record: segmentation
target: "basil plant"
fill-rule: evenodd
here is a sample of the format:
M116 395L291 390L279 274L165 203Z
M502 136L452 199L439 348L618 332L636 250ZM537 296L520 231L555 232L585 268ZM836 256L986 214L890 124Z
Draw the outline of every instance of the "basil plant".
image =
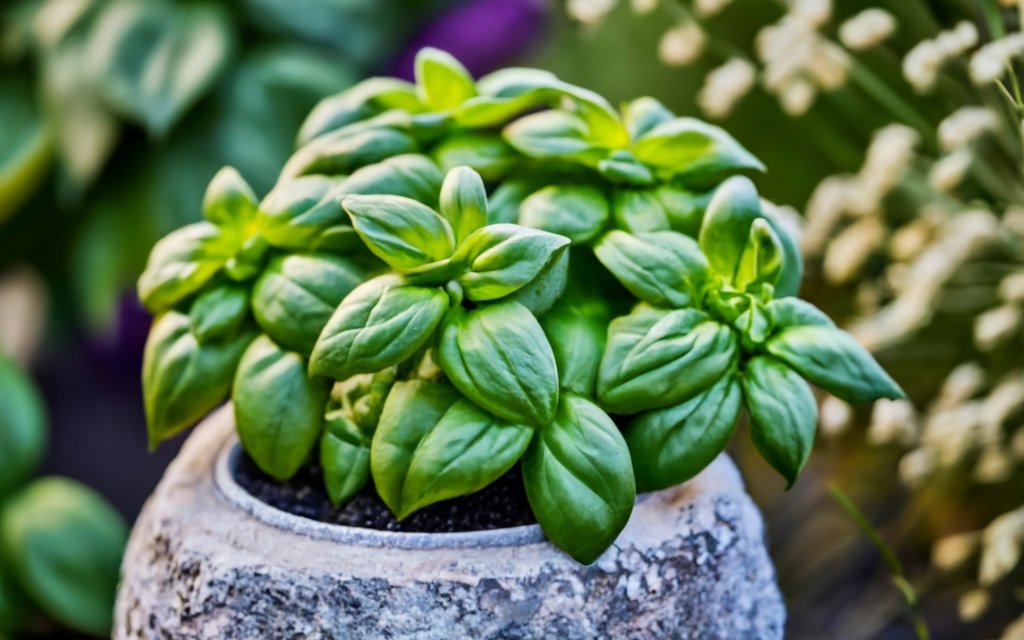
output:
M664 488L692 478L725 448L745 407L755 445L791 484L809 455L818 419L810 382L852 402L900 396L901 391L864 349L814 307L798 299L802 262L791 234L763 208L749 174L764 167L724 130L691 118L678 118L653 98L636 99L617 111L599 96L536 69L506 69L475 81L455 59L429 48L418 56L416 84L375 77L323 102L310 114L276 186L260 200L235 170L223 169L208 186L203 222L178 229L155 246L138 286L142 300L157 316L144 357L145 402L153 445L195 422L230 394L242 447L264 472L283 482L312 460L322 465L329 497L341 505L371 482L398 519L436 502L480 490L519 463L529 503L546 536L582 563L591 563L613 542L630 516L637 492Z

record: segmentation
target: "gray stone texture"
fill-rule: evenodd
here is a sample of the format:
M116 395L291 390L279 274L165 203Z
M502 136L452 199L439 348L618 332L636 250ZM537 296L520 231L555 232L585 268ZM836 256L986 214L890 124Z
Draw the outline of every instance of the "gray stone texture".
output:
M762 522L731 461L723 455L694 480L674 488L640 497L629 524L614 545L592 566L581 566L545 540L536 526L467 534L390 533L321 524L272 509L250 497L230 479L230 453L236 443L229 406L215 414L196 430L168 471L134 527L124 564L116 614L115 638L415 638L419 639L498 638L634 638L767 639L782 638L785 610L763 542Z

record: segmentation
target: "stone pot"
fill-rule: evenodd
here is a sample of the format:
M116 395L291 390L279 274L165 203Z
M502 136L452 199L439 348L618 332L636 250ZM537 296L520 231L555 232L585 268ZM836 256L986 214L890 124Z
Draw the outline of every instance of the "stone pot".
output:
M581 566L546 540L537 525L468 533L396 533L325 524L282 512L253 498L232 479L237 447L230 407L225 407L199 426L170 467L135 525L124 562L115 620L115 638L416 638L427 639L488 638L748 638L762 640L782 638L785 610L764 544L762 522L731 461L723 455L696 478L678 487L640 496L629 523L614 545L591 566Z

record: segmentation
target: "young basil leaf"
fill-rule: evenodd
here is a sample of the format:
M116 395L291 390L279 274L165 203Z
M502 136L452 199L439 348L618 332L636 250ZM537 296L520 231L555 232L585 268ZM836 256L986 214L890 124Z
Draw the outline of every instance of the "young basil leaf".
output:
M228 339L239 331L247 317L249 308L249 291L247 287L231 284L226 284L208 290L200 294L191 305L189 315L191 332L200 343Z
M631 421L624 434L631 453L638 490L645 491L659 490L682 483L698 474L722 452L732 436L741 407L742 393L740 382L734 371L729 371L721 379L708 389L680 404L666 408L640 414Z
M454 232L456 246L461 245L468 236L486 224L487 214L487 196L483 181L478 173L469 167L461 166L450 170L445 177L440 194L440 213L450 224Z
M468 99L456 108L454 115L455 122L462 127L471 128L489 128L503 126L518 116L544 104L546 96L543 91L527 91L516 96L502 97L487 95L478 95Z
M193 424L222 402L230 390L232 378L241 356L254 336L251 331L243 330L226 340L200 343L191 331L190 316L169 310L157 318L151 330L145 347L143 363L143 392L150 446L155 446Z
M710 319L706 314L692 309L668 311L641 306L629 315L615 319L608 329L608 342L598 375L597 394L603 406L612 413L627 414L670 406L687 400L709 387L736 361L738 349L736 337L731 329Z
M787 481L787 488L792 486L809 455L812 447L817 424L817 405L809 387L799 375L779 360L769 356L756 356L747 363L743 378L743 387L747 408L751 418L751 433L754 444L761 454Z
M612 202L612 214L618 228L633 234L647 232L666 231L670 229L670 223L664 208L658 198L655 190L645 189L617 188L613 191Z
M628 448L616 426L600 408L585 399L566 393L562 398L554 421L539 430L523 458L522 467L526 493L533 512L547 537L579 562L590 565L613 543L628 521L635 501L636 487Z
M141 301L149 310L155 313L165 310L202 288L224 265L233 252L234 247L230 247L219 228L207 221L188 225L172 232L156 243L150 254L146 268L138 280L138 290Z
M594 397L597 374L606 343L608 322L612 313L602 298L566 293L551 310L541 317L540 321L554 354L561 387L586 398Z
M288 181L305 175L318 174L333 176L348 174L361 167L367 166L401 154L412 153L418 151L418 144L409 134L387 126L380 126L372 128L341 129L319 136L297 150L286 163L280 174L280 181Z
M618 185L624 185L636 187L648 187L653 185L658 181L654 174L648 167L637 160L626 149L617 149L607 158L600 160L596 166L598 173L610 183Z
M343 299L365 279L365 269L347 259L328 254L291 254L278 257L271 261L254 286L252 296L253 313L258 324L276 343L287 349L306 355L310 354L322 330Z
M608 200L599 189L578 183L577 185L551 185L534 192L523 201L520 209L519 224L567 237L574 243L582 243L591 240L604 228L610 216Z
M731 284L734 280L740 265L742 255L748 241L752 224L757 219L762 217L759 197L753 183L747 178L739 176L726 180L717 189L709 202L699 236L699 243L713 270Z
M378 494L392 512L396 514L402 513L402 496L406 477L414 455L419 445L450 407L460 399L458 391L450 385L420 380L396 382L385 400L378 425L372 439L370 462L374 484Z
M655 194L668 221L669 227L673 230L694 238L698 237L706 209L710 199L710 194L692 192L682 188L670 185L663 185L655 190Z
M747 170L764 171L764 165L723 129L693 118L678 118L659 124L636 139L632 147L633 154L640 160L661 170L664 175L678 177L697 182L712 181L727 173Z
M521 204L526 198L540 187L536 181L522 178L511 178L504 181L494 190L489 199L487 224L518 223Z
M520 118L505 128L504 133L505 138L510 145L525 156L537 158L557 157L567 159L590 160L596 164L605 154L604 150L600 149L588 140L589 131L586 122L578 116L561 111L551 110L528 115Z
M426 156L415 154L406 154L387 159L379 163L360 168L344 179L332 193L333 196L387 194L407 197L431 207L436 206L443 176L435 163Z
M774 233L780 241L782 249L782 268L778 279L775 285L775 294L776 298L796 297L799 293L803 277L803 255L798 242L788 228L769 210L765 212L765 219L771 227Z
M815 324L809 325L784 327L765 344L768 352L785 362L808 380L843 400L854 403L869 402L882 398L898 399L904 397L902 390L875 360L868 351L849 334L833 326Z
M232 395L237 432L243 448L260 469L278 481L288 480L302 467L320 437L328 389L326 381L308 378L306 363L300 355L283 350L265 335L253 340L239 363L234 382Z
M98 494L69 479L48 477L36 481L19 492L4 505L0 519L0 550L21 588L46 615L68 629L97 637L110 635L120 565L127 539L127 526L117 512Z
M297 250L308 250L320 235L332 227L348 223L348 218L337 199L332 195L333 181L323 176L306 176L279 183L264 199L259 206L259 225L262 237L272 246Z
M783 267L783 248L781 242L766 219L758 218L752 222L747 243L741 255L737 269L734 283L736 287L742 290L751 290L754 286L764 283L774 285L780 277Z
M477 94L475 83L467 70L451 55L439 49L425 47L418 52L415 63L415 73L420 97L427 106L433 110L442 111L455 108Z
M335 383L331 392L332 401L339 403L341 412L363 433L372 434L377 426L384 403L397 377L399 367L393 366L376 372L356 375Z
M432 209L412 199L400 196L376 195L349 195L342 199L342 206L349 214L353 226L369 250L397 270L409 271L451 257L454 250L454 236L449 222Z
M426 433L413 452L402 485L400 505L396 515L401 519L430 504L475 492L492 483L509 470L521 457L529 445L534 432L530 427L502 422L463 397L450 406L432 428Z
M0 352L0 397L4 406L0 413L0 500L31 475L42 458L46 439L46 429L44 409L41 397L27 376Z
M517 302L504 301L482 306L467 312L457 308L444 321L439 349L440 364L456 388L478 405L508 422L540 427L548 423L554 416L558 399L558 375L553 352L541 327L531 312Z
M475 301L489 301L508 296L534 280L552 264L570 244L569 239L558 235L512 224L495 224L477 230L470 235L454 254L451 262L466 266L466 270L457 280L462 286L468 299Z
M339 409L327 414L324 419L324 431L320 441L320 463L323 470L325 486L330 500L336 506L346 503L364 487L370 476L370 439Z
M212 179L205 193L202 206L203 215L208 221L221 226L243 226L254 220L257 214L257 198L251 188L234 167L223 167Z
M564 292L568 281L570 251L565 250L549 263L533 280L510 295L507 299L521 304L536 316L540 316L547 312L554 305Z
M520 162L521 158L511 146L496 132L460 132L445 136L431 151L431 155L442 169L449 170L459 166L468 166L479 173L483 179L489 182L496 182L500 180Z
M750 296L748 306L733 323L734 328L740 333L741 345L745 351L750 352L756 351L766 341L771 329L771 323L770 312L766 306L754 296Z
M661 124L674 120L676 116L659 101L651 97L642 97L626 103L623 109L623 118L632 139L639 138Z
M310 372L337 380L344 380L355 374L376 372L406 360L429 340L442 320L449 305L449 297L441 289L405 286L391 277L379 277L360 285L347 296L331 317L321 333L310 358Z
M665 231L632 235L623 231L613 230L604 235L594 247L595 255L624 287L640 299L653 305L677 308L699 304L708 278L708 262L697 243L693 239L671 231Z
M323 99L310 113L301 127L298 137L298 147L304 146L313 139L356 122L364 120L382 111L393 108L414 113L421 111L424 107L416 92L416 85L400 79L383 77L374 77L362 81L340 93Z

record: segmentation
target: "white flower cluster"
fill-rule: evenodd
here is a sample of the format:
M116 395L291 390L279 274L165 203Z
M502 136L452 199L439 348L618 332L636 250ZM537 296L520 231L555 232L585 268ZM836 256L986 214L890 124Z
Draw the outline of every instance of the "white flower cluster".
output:
M793 116L803 115L811 106L820 90L834 90L845 83L851 59L844 49L823 36L819 30L831 17L831 2L827 0L795 0L786 14L777 22L762 29L756 36L755 45L758 57L763 65L762 83L768 91L778 96L784 111Z
M970 58L970 72L972 80L977 84L981 85L990 84L1003 76L1014 59L1024 55L1024 32L1015 32L986 44L982 47Z
M865 50L877 46L893 35L897 27L896 19L889 12L879 8L870 8L864 10L842 23L839 30L839 38L843 45L849 49L855 51Z
M753 63L741 58L732 58L722 65L709 72L705 78L704 83L697 96L697 104L707 116L720 119L728 116L732 111L737 103L749 92L756 82L757 70Z
M664 33L659 43L659 59L667 66L679 67L688 65L695 61L702 53L706 44L706 37L703 30L696 21L687 19Z
M932 89L938 80L938 74L948 61L959 57L978 44L978 31L974 24L964 20L951 29L939 33L935 38L923 40L907 53L903 60L903 73L906 80L918 91L924 92Z

